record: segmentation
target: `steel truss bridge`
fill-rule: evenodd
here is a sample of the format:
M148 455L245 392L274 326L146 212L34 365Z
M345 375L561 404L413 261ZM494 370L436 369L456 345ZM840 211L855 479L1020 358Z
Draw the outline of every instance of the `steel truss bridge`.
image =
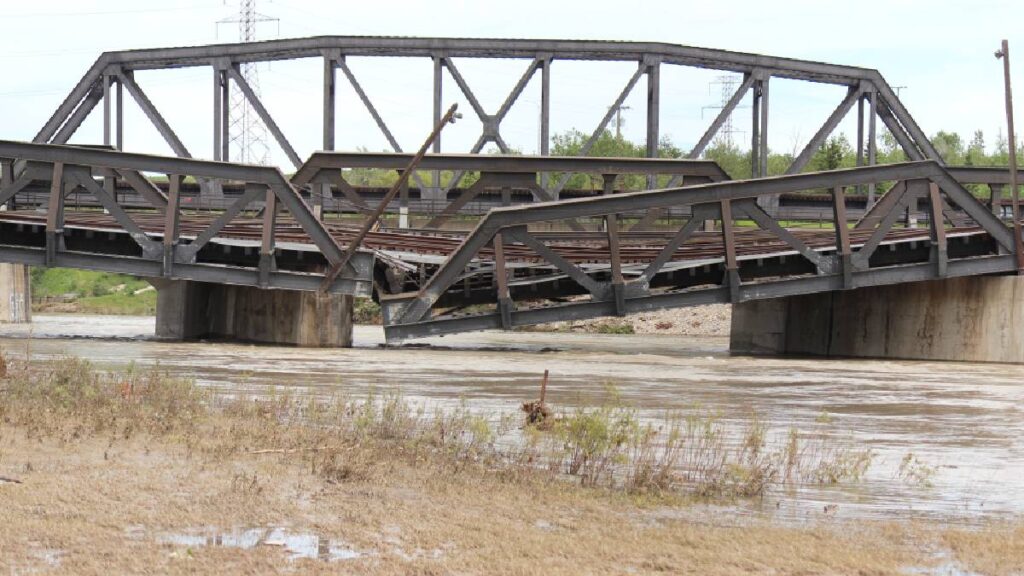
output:
M343 262L362 222L381 200L380 192L347 182L352 169L404 170L408 155L316 152L303 162L271 115L238 72L241 63L312 57L324 59L324 149L333 149L336 70L341 70L396 151L402 150L344 59L349 56L432 58L434 114L440 117L442 74L447 69L484 126L469 154L430 154L390 209L398 226L386 222L364 238L328 291L380 299L388 340L630 313L718 302L732 302L957 276L1004 273L1018 270L1013 233L1005 221L1000 198L1009 176L1006 170L947 167L877 70L663 44L609 42L327 37L233 45L115 52L102 55L31 142L0 142L0 261L102 270L146 276L294 290L318 290L329 269ZM638 67L584 146L581 157L548 157L551 63L561 60L632 61ZM742 85L685 159L658 159L660 71L666 64L742 72ZM214 161L194 159L133 77L133 71L207 65L213 69ZM782 176L767 177L768 86L772 77L846 86L846 95ZM277 168L228 163L225 104L230 82L238 84L297 170L290 178ZM584 157L642 76L647 82L647 154L645 160ZM748 92L753 105L751 179L732 182L716 164L697 159ZM488 141L508 151L499 129L510 108L539 71L542 95L541 156L479 155ZM454 58L524 58L526 70L497 112L485 111L457 69ZM802 174L810 158L856 103L858 116L858 168ZM178 157L123 152L123 90L127 90ZM881 119L911 160L903 164L875 165L875 119ZM103 102L104 146L90 147L65 145L98 103ZM787 228L787 211L800 206L836 224L827 228ZM596 175L602 186L592 192L566 189L573 174ZM642 176L645 190L621 191L623 176ZM992 192L987 205L969 192L967 184L987 185ZM444 187L436 174L451 174Z

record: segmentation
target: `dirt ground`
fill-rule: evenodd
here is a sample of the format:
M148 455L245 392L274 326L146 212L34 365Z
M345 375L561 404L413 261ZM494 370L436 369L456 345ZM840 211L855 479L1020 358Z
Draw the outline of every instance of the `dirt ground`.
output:
M905 530L887 526L785 528L754 523L728 527L672 519L671 509L571 486L533 485L473 471L442 470L381 461L370 475L341 482L326 482L285 454L255 454L216 459L200 457L162 441L89 439L67 443L54 440L26 440L17 429L2 428L2 474L22 483L0 483L4 519L0 524L0 570L9 573L229 573L494 574L742 573L865 574L889 573L928 562ZM290 558L298 553L273 537L247 548L223 544L233 533L272 528L319 537L317 558ZM188 536L209 536L204 543Z
M898 523L840 521L827 516L795 526L731 514L728 506L707 507L690 495L629 492L581 485L576 479L538 472L538 463L489 459L476 442L458 439L483 433L475 419L430 418L430 434L450 439L439 445L412 440L412 414L398 402L314 404L283 397L265 400L215 399L186 381L169 380L155 372L100 373L79 360L9 368L0 380L0 574L232 573L461 574L851 574L950 573L946 565L998 576L1020 574L1024 563L1024 525L1017 523L966 529Z
M371 465L372 472L342 481L326 481L286 454L250 454L217 459L189 454L187 448L163 441L96 438L74 441L26 439L19 429L0 428L0 474L22 483L1 482L0 571L16 574L211 573L494 574L620 574L625 573L730 574L897 574L910 567L935 567L939 564L917 527L873 524L814 525L798 529L716 516L699 521L677 511L682 504L647 502L570 485L536 484L479 471L416 467L384 458ZM974 569L984 574L1019 574L1024 562L1024 530L1007 526L994 532L951 532L937 537ZM230 540L246 533L257 534L248 543Z

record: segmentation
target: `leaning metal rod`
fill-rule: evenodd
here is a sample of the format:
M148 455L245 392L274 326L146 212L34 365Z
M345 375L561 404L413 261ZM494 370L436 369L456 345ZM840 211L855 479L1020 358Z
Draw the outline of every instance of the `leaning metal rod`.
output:
M459 104L454 103L440 120L419 150L400 174L399 178L373 212L368 217L358 233L350 242L346 250L339 261L329 270L320 286L320 292L323 293L327 291L355 253L366 237L375 227L385 210L409 179L411 174L422 160L428 149L438 137L445 126L449 123L453 123L462 116L455 113Z
M1017 174L1016 145L1013 118L1013 110L1008 45L1008 41L1004 39L1001 45L1001 49L995 53L995 57L1003 59L1004 70L1005 98L1009 145L1010 183L1012 215L1014 229L1016 260L1019 274L1024 274L1024 242L1021 235L1021 227L1019 219L1019 207Z

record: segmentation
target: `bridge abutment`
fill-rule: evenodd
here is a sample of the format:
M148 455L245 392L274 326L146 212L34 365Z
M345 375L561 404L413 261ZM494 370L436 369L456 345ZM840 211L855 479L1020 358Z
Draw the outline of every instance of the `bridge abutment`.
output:
M822 293L740 303L733 307L730 349L737 353L766 354L794 354L911 359L1024 363L1024 277L1010 276L968 277Z
M20 264L0 264L0 323L25 323L31 321L31 286L28 266Z
M309 347L351 347L352 340L353 296L282 290L265 290L252 287L169 280L153 280L158 292L156 328L158 337L174 340L185 340L206 337L235 339L243 341L295 345Z

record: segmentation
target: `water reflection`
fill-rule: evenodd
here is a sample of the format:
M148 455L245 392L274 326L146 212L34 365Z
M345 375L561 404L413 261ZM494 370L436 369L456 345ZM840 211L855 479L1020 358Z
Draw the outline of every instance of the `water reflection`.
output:
M292 532L285 529L272 527L225 531L221 531L213 527L207 527L202 529L189 530L179 533L162 534L157 537L158 541L191 548L213 546L243 549L252 549L262 546L279 547L286 551L290 560L311 559L326 561L350 560L361 557L365 554L336 541L332 541L316 534L303 532Z

